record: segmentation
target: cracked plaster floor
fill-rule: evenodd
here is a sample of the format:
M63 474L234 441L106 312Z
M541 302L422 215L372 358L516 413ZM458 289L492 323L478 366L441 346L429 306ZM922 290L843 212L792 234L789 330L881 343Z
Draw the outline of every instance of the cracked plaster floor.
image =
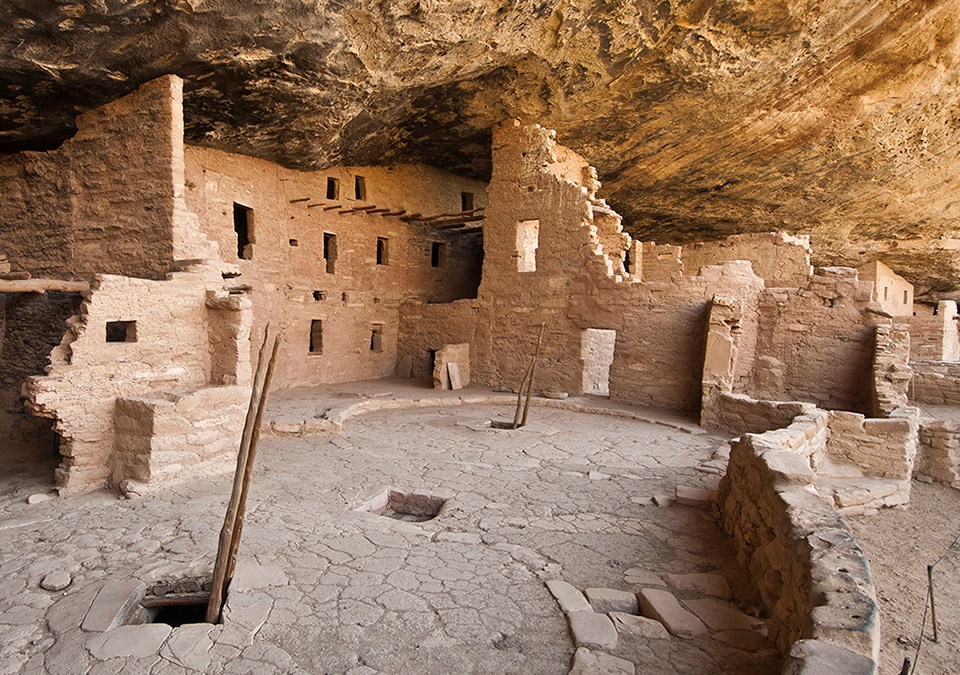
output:
M512 412L501 405L465 406L377 412L351 419L340 435L297 438L262 438L240 554L249 571L230 597L265 608L266 621L241 639L216 639L223 629L209 630L208 651L196 662L159 655L96 660L84 644L90 637L57 617L80 611L103 581L147 577L167 569L211 566L231 477L197 479L151 496L127 501L105 492L26 505L25 496L47 488L52 464L19 465L0 480L0 673L185 673L191 663L209 672L253 673L566 673L574 651L563 614L543 583L559 577L578 587L605 586L629 590L622 573L633 566L660 573L720 571L744 606L756 602L755 591L734 557L731 544L706 511L682 506L661 509L649 503L650 496L672 494L677 484L714 488L719 477L695 470L723 441L718 437L627 419L535 407L529 428L516 432L484 429L486 421ZM776 672L779 664L771 652L747 653L704 636L692 639L623 640L613 653L633 661L641 673ZM354 509L387 487L445 492L453 497L437 519L423 523L404 523ZM39 580L55 569L71 572L74 583L63 592L41 590Z

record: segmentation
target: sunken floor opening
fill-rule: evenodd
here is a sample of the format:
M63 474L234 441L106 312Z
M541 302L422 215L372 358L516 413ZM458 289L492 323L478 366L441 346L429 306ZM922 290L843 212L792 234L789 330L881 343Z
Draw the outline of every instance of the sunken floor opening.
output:
M387 489L365 503L360 510L367 511L384 517L406 522L426 522L435 519L447 503L447 499L430 494L415 492L405 492L393 489Z
M207 623L206 618L212 581L211 577L191 577L159 582L148 588L141 601L133 607L126 624L131 625L138 625L150 623L165 624L175 628L189 624Z

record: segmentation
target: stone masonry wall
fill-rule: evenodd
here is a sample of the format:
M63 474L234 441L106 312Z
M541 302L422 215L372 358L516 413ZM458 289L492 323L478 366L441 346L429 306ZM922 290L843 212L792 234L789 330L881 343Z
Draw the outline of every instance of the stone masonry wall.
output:
M81 490L99 486L111 476L114 450L114 415L117 398L154 397L189 392L211 386L212 350L216 344L211 338L207 291L221 292L224 283L218 267L198 266L160 281L105 275L95 277L80 314L68 320L69 329L60 345L52 351L48 375L30 378L24 386L31 407L38 415L56 418L56 430L60 434L63 460L55 475L57 486L69 490ZM249 387L249 358L238 362L234 381ZM242 345L249 341L249 318L234 335ZM249 301L237 297L237 312L249 312Z
M769 636L786 653L798 639L818 640L876 661L879 650L878 610L868 562L841 515L817 495L810 459L825 452L828 435L827 412L817 410L799 415L789 427L759 435L745 434L732 445L727 472L721 483L717 509L721 525L734 538L740 561L748 568L759 586L762 601L770 613Z
M960 363L940 362L915 362L911 363L913 371L913 379L910 392L915 402L922 404L954 406L960 405Z
M173 231L175 214L174 161L175 147L182 142L182 81L169 75L149 82L125 97L84 114L77 119L78 133L56 150L0 156L0 229L4 234L4 247L14 270L56 278L89 278L96 272L160 279L169 271L173 260Z
M960 331L958 331L958 314L956 301L939 301L936 305L913 304L913 316L909 318L911 342L911 356L913 360L924 361L947 361L954 362L960 360Z
M757 353L757 366L748 392L757 399L810 401L828 409L841 409L869 413L871 405L872 360L876 325L888 325L892 322L871 299L872 283L858 281L856 270L848 268L819 268L806 286L799 289L768 289L761 298L759 310L760 318Z
M880 326L876 328L872 370L872 400L871 411L873 417L890 417L895 410L908 406L908 391L913 375L910 365L910 333L906 325L898 326Z
M221 258L238 265L242 274L234 283L251 289L257 334L268 320L284 328L287 337L277 365L277 389L392 376L398 364L399 308L404 301L448 302L477 296L482 258L482 236L402 221L400 213L428 215L460 212L463 192L473 194L474 209L486 206L486 184L423 166L333 168L322 172L293 172L270 162L196 147L186 148L187 203L198 215L205 235L217 242ZM238 239L234 227L234 203L249 208L249 259L238 257ZM355 191L357 175L363 177L366 194L359 200ZM337 199L327 199L327 179L336 181ZM380 265L377 259L378 238L386 240ZM339 213L363 206L380 212ZM434 256L434 243L442 247Z
M798 288L806 285L813 272L810 262L811 249L808 235L797 236L782 232L770 233L751 233L735 235L716 241L685 244L682 249L683 274L693 276L704 266L737 260L749 260L755 273L766 281L767 286Z

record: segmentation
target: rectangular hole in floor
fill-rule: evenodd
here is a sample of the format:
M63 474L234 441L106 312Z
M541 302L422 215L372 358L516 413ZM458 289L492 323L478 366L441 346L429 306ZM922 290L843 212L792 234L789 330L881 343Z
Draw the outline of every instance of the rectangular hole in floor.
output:
M388 489L382 492L362 505L358 510L369 512L396 520L407 522L424 522L432 520L437 517L448 500L445 498L429 494Z
M148 588L140 603L134 607L125 623L134 625L149 623L163 623L175 628L187 624L206 623L206 614L210 596L210 587L213 580L209 577L187 577L178 579L161 581Z

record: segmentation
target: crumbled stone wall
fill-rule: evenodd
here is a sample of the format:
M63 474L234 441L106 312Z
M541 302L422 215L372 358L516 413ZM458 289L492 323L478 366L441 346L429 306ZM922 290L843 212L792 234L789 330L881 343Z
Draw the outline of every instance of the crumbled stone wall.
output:
M798 289L768 289L761 297L756 369L748 392L757 399L811 401L824 408L869 412L871 403L871 367L876 325L889 325L891 321L871 300L872 282L859 282L856 270L849 268L819 268L806 286Z
M765 280L767 287L783 287L798 288L806 285L813 272L810 261L812 252L808 235L793 235L783 232L768 233L751 233L734 235L718 241L683 244L682 250L682 265L684 275L696 275L701 268L710 265L737 260L749 260L756 274Z
M269 162L196 147L186 148L187 205L197 213L204 233L218 244L220 257L239 266L242 273L235 283L252 288L256 332L268 321L284 327L286 336L277 367L277 389L382 377L394 374L398 364L399 306L405 301L447 302L476 296L483 254L481 235L403 221L400 214L425 216L460 213L462 192L471 192L475 209L486 206L486 184L423 166L372 167L340 167L318 172L292 172ZM239 259L233 216L234 202L251 209L249 259ZM329 271L324 257L324 233L336 235L336 258ZM338 199L327 199L327 178L337 180ZM377 264L377 238L387 239L383 264ZM311 352L313 321L319 321L322 337ZM364 178L365 197L357 200L354 181L358 175ZM384 213L338 213L361 205ZM434 241L443 247L433 267Z
M29 152L0 156L0 229L4 234L4 249L14 270L55 278L88 278L97 272L160 279L169 271L174 258L173 239L175 200L173 175L175 148L182 143L182 81L171 75L149 82L127 96L82 115L77 120L78 132L58 149L47 152Z
M161 281L106 275L95 276L88 299L81 305L81 313L68 321L69 328L61 344L52 351L48 375L29 378L24 386L31 408L40 416L56 418L55 427L60 436L63 460L56 472L57 486L71 491L100 486L111 476L115 450L114 415L118 398L161 398L179 395L212 386L213 349L220 345L225 330L231 330L238 344L248 344L250 318L234 322L232 330L211 326L224 307L208 308L208 290L224 294L219 267L197 266ZM244 398L243 390L249 386L249 358L239 359L233 380L246 387L233 387L235 397ZM108 322L127 322L125 341L108 341ZM217 428L229 438L238 441L243 422L233 419ZM245 298L235 299L236 312L250 313L250 304ZM212 421L224 412L207 410Z
M960 360L960 331L958 331L958 312L956 302L951 300L937 302L937 305L913 304L913 314L909 319L911 343L911 356L912 360L933 361L949 361L954 362Z
M908 406L908 391L913 375L910 365L910 344L911 338L909 329L905 324L896 326L877 326L876 330L872 369L872 417L890 417L895 410Z
M789 427L759 435L746 434L733 443L726 475L721 482L717 510L722 526L734 538L739 558L756 580L764 605L770 613L769 636L786 653L797 640L814 638L876 661L879 650L879 623L875 593L867 560L840 514L817 495L810 459L825 452L828 435L828 412L817 410L799 415Z

